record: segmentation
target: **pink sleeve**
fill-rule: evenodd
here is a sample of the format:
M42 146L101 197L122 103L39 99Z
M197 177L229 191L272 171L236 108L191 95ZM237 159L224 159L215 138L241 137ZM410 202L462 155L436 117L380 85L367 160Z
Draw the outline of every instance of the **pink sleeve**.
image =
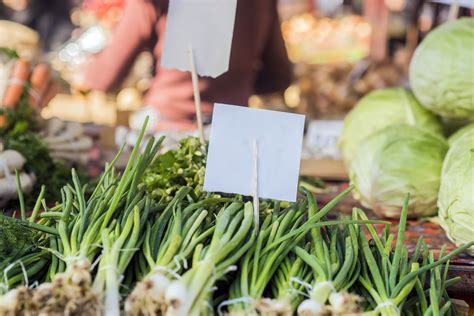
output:
M118 88L132 66L137 55L149 45L152 38L154 27L157 20L159 12L151 0L127 0L122 17L105 49L93 58L87 66L85 74L85 82L87 87L92 89L104 91L110 91Z

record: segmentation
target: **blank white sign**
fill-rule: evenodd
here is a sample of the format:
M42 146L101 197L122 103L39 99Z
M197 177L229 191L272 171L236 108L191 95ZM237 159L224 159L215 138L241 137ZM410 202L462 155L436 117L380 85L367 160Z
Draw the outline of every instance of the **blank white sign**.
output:
M289 201L295 201L297 196L298 182L305 116L303 115L221 104L215 104L213 115L204 185L204 190L211 192L221 192L248 195L252 195L254 174L253 169L254 164L253 143L257 140L258 150L258 197Z
M184 71L191 71L189 59L189 50L193 49L196 71L199 75L217 77L228 70L236 11L236 0L170 0L169 5L165 32L163 54L161 60L161 65L166 68L172 68Z
M472 9L474 9L474 0L432 0L431 2L446 4L453 5L451 4L456 4L460 6L460 7L464 7Z

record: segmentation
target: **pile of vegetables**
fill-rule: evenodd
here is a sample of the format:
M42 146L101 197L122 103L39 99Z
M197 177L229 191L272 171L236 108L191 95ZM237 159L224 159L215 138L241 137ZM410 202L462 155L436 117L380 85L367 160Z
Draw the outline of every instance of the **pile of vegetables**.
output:
M74 132L56 128L55 133L51 134L51 125L58 125L58 120L44 122L38 114L38 110L48 98L47 94L51 76L48 66L44 64L37 64L30 73L30 66L28 62L18 57L15 51L0 47L0 80L0 114L0 142L7 152L12 150L19 153L23 158L17 157L12 163L15 168L22 167L24 171L21 175L24 192L28 193L34 184L34 191L39 191L41 185L46 184L46 195L49 201L60 200L59 189L69 181L69 169L65 164L65 160L83 162L86 158L83 153L91 146L91 139L82 137L82 127L78 127L73 122ZM0 188L0 196L16 196L11 189L14 184L9 181L9 190ZM31 205L34 201L34 197L29 196L26 204ZM80 137L81 141L76 143L75 140Z
M472 176L473 168L469 157L472 146L472 137L466 136L465 145L455 145L455 141L444 139L442 122L456 120L456 124L474 119L473 71L474 61L471 57L471 51L474 44L474 19L470 18L463 19L446 23L429 33L416 50L410 65L410 82L413 93L403 88L386 89L373 92L364 97L344 121L344 127L339 143L351 181L355 186L355 196L365 206L372 209L382 217L398 218L405 194L411 192L408 213L408 217L435 216L439 208L442 225L451 239L459 245L473 240L472 229L465 229L458 225L462 222L474 222L472 192ZM448 148L451 153L445 158Z
M181 180L176 178L171 182L173 190L155 199L142 181L149 169L159 164L168 153L156 156L163 139L150 138L142 153L138 150L145 130L143 128L122 175L114 171L114 164L120 154L109 164L96 184L91 188L82 183L73 169L71 184L60 189L61 201L50 209L44 202L44 186L40 192L30 217L22 203L20 218L0 216L2 233L7 237L0 244L2 274L0 274L0 315L36 314L45 315L212 315L226 311L230 315L319 315L367 312L373 315L396 315L401 311L408 314L454 315L454 310L445 287L458 282L458 278L448 280L442 268L451 258L474 244L470 242L451 253L435 258L421 238L415 252L409 256L403 245L409 198L405 199L397 235L390 234L390 223L368 219L362 210L355 208L351 216L329 219L328 215L350 191L351 187L320 208L312 194L304 188L299 201L286 205L274 200L260 204L261 225L255 223L253 205L245 197L196 194L196 183L178 186ZM374 225L384 229L379 236ZM425 280L431 280L426 290ZM18 198L23 201L21 190Z

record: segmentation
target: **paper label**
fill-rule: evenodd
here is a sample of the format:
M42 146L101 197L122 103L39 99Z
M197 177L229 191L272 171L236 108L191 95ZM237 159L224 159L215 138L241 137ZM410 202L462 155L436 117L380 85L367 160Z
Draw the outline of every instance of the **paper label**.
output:
M474 9L474 1L472 0L433 0L430 2L438 3L455 5L459 5L460 7L471 8L469 9Z
M170 0L165 33L163 53L161 60L161 66L168 68L173 68L184 71L191 71L189 59L189 50L192 49L197 73L202 76L210 76L214 78L222 74L228 70L236 11L236 0Z
M253 169L254 163L253 146L256 139L258 150L258 189L259 197L288 201L296 201L305 117L303 115L221 104L215 104L210 137L204 187L205 191L232 193L246 195L252 195L254 174Z
M340 158L340 152L337 146L338 140L342 132L343 126L343 121L339 120L314 120L309 123L305 140L305 149L311 152L313 156L320 158L327 157L338 159Z

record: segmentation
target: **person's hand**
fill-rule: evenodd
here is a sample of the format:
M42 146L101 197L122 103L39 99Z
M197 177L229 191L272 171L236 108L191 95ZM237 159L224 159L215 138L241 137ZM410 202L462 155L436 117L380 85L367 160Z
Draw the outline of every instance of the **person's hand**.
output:
M192 131L197 129L197 127L196 123L191 121L185 120L181 120L179 121L160 121L156 123L154 127L158 131L170 130L183 131Z
M178 131L189 131L196 130L197 126L194 122L190 120L182 119L173 120L161 117L161 116L157 109L150 106L144 106L131 115L129 122L130 127L134 130L141 130L147 116L149 120L147 127L147 131L167 131L171 130Z
M85 64L80 65L75 69L72 71L72 75L69 81L71 93L74 95L84 95L90 92L91 90L89 86L87 85L86 80L86 75L87 63L83 63Z

